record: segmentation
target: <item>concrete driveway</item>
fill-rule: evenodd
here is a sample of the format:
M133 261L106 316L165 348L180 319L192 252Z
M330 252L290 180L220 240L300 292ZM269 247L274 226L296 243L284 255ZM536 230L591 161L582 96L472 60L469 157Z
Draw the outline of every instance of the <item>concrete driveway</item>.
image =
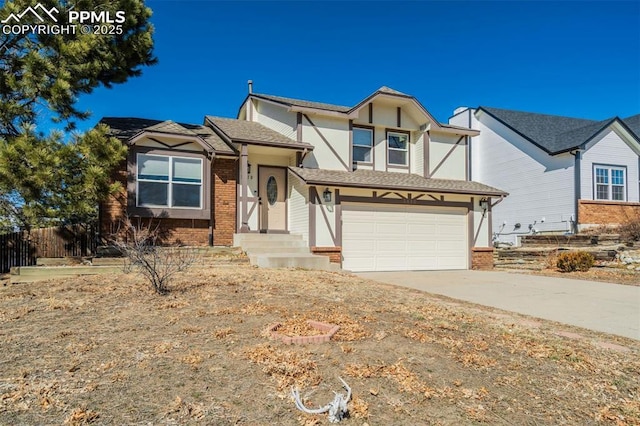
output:
M407 287L466 301L603 332L640 340L640 287L588 281L491 271L411 271L407 272L381 272L359 273L358 276L390 284Z

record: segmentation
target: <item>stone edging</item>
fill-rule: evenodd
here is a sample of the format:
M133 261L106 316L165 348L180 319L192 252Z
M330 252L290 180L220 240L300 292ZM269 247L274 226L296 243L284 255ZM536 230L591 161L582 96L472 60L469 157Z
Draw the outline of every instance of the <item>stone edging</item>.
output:
M324 332L325 334L314 335L310 336L288 336L277 333L277 331L282 325L281 323L277 323L269 327L268 331L273 338L281 340L285 344L297 344L320 343L329 342L333 336L341 328L337 325L319 322L318 321L308 320L307 322L309 326Z

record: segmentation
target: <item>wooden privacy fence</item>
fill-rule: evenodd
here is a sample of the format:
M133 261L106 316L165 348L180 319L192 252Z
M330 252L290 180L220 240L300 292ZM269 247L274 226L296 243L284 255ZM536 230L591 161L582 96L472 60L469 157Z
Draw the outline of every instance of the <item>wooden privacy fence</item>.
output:
M93 225L68 225L57 227L35 229L29 234L25 232L18 232L0 235L0 273L8 272L12 266L28 266L35 265L37 257L74 257L91 256L95 254L97 243L97 227Z

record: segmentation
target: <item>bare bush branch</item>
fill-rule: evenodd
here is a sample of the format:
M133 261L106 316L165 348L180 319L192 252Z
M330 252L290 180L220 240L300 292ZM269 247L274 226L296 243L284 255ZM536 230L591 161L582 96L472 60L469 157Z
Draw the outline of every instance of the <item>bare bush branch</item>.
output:
M134 269L143 275L157 293L163 295L169 292L168 284L174 275L189 268L196 261L196 254L193 249L186 247L161 247L161 240L160 221L155 223L150 219L146 225L141 220L135 225L128 217L122 221L121 228L115 232L112 243L125 257L125 273Z

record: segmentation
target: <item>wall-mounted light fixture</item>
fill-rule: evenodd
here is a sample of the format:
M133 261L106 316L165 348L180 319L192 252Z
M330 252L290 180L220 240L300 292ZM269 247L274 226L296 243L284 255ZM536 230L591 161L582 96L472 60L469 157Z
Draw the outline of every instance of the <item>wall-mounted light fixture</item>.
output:
M247 174L251 174L252 165L249 163L247 163Z
M329 188L326 188L323 193L323 200L328 203L329 202L331 202L332 198L332 194Z
M488 208L489 204L489 200L486 198L481 198L479 202L479 205L485 212Z

